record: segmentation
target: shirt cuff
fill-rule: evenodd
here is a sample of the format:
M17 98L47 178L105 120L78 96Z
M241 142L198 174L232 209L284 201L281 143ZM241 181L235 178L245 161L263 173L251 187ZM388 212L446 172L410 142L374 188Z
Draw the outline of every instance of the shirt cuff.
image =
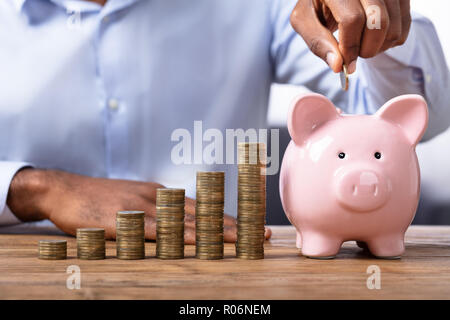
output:
M13 178L16 173L21 169L32 165L24 162L20 162L0 161L0 225L6 225L17 224L21 222L11 211L6 204L8 194L10 185Z

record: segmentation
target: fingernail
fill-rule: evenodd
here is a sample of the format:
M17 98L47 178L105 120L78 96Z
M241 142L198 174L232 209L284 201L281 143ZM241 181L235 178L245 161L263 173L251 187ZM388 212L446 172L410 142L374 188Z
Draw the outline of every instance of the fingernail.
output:
M349 65L347 69L348 74L351 74L355 72L356 70L356 60L353 60Z
M326 61L330 68L334 70L333 68L336 60L336 55L332 52L328 52L326 56Z

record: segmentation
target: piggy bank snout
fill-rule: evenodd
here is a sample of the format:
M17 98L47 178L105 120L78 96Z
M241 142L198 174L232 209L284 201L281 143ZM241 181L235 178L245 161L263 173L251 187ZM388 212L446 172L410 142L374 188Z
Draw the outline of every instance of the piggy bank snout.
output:
M335 185L335 191L339 204L345 207L358 212L365 212L374 210L385 204L388 199L390 191L389 182L384 175L372 170L347 170L337 175L337 179Z

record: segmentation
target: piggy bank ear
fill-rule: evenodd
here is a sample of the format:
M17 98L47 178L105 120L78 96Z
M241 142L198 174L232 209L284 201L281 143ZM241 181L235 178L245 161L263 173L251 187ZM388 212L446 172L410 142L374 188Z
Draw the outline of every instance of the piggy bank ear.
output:
M404 95L391 99L386 103L377 111L376 115L383 119L388 121L400 127L404 133L411 145L416 145L420 140L425 132L428 122L428 111L426 101L419 95L409 94L411 95Z
M313 131L323 124L333 119L337 119L339 115L335 107L330 100L319 94L310 93L299 96L295 99L292 104L288 114L288 120L287 124L290 135L296 145L301 145L306 141Z

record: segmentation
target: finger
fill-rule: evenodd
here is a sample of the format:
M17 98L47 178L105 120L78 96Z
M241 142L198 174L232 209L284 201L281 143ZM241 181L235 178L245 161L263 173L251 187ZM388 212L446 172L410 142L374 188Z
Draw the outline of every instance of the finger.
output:
M193 215L185 215L184 219L185 225L186 226L193 228L195 228L195 222L196 224L195 216Z
M105 219L101 226L99 226L97 227L104 228L105 232L105 239L116 239L116 225L115 218L111 217L110 219ZM88 227L95 227L95 225L91 225ZM72 235L76 235L76 231L75 233Z
M395 45L401 45L405 43L407 39L410 30L411 24L410 0L400 0L401 22L401 34L400 38Z
M187 214L185 216L185 225L189 226L190 227L195 228L196 220L195 215ZM227 215L224 215L224 226L227 226L231 228L236 228L236 223L234 218Z
M366 22L366 16L363 8L359 0L334 0L336 1L327 0L326 2L338 24L339 36L339 49L343 57L344 63L346 64L348 73L353 73L356 68L356 60L360 53L360 49L362 36Z
M272 231L269 227L265 227L265 238L266 240L270 239L272 235Z
M384 42L382 46L379 50L380 53L392 47L394 47L401 37L402 27L402 19L400 7L400 4L398 0L385 0L386 7L388 11L389 19L389 26Z
M160 188L164 188L164 186L160 184L152 182L131 181L129 180L115 180L117 181L125 185L123 186L127 188L128 188L130 192L131 192L144 198L151 202L155 203L156 201L156 197L157 189Z
M236 228L236 219L233 217L229 215L225 214L224 217L224 226L228 226L231 227Z
M195 231L195 229L190 227L185 226L184 231L184 238L185 244L191 244L191 245L195 244L196 240Z
M385 41L390 23L389 14L386 6L383 0L362 0L361 3L364 9L366 15L367 21L366 25L364 29L363 36L361 41L360 56L364 58L370 58L375 56L379 52Z
M158 187L159 188L165 188L164 186L158 183L152 182L148 182L147 185L148 193L147 195L151 201L156 202L156 197Z
M186 197L185 202L185 214L190 215L195 215L196 205L196 200L195 200L191 198Z
M224 226L225 226L236 229L236 223L235 218L232 217L227 215L224 215ZM194 215L190 215L186 214L185 217L185 224L190 227L195 228L195 226L196 220Z
M145 220L145 238L148 240L156 240L156 221L154 217L146 215Z
M144 207L144 205L138 206L134 206L137 208L145 208L141 210L144 210L146 216L155 217L156 217L157 214L156 205L154 202L147 202Z
M300 34L311 51L327 63L334 72L341 72L343 60L336 40L332 33L323 25L318 17L315 9L310 0L300 0L297 3L290 17L290 21L292 26L297 33Z
M185 202L185 225L191 227L191 228L195 228L195 205L196 201L193 199L186 197Z
M237 238L237 229L229 226L225 226L224 229L224 241L228 243L231 243L236 242Z
M196 200L195 200L191 198L186 198L185 205L185 210L187 221L195 221L195 212ZM227 226L235 226L236 222L235 218L229 215L225 214L224 217L224 225Z
M154 217L146 216L145 219L145 238L149 240L156 240L156 221ZM185 225L184 230L184 235L185 243L188 244L195 244L195 228Z

